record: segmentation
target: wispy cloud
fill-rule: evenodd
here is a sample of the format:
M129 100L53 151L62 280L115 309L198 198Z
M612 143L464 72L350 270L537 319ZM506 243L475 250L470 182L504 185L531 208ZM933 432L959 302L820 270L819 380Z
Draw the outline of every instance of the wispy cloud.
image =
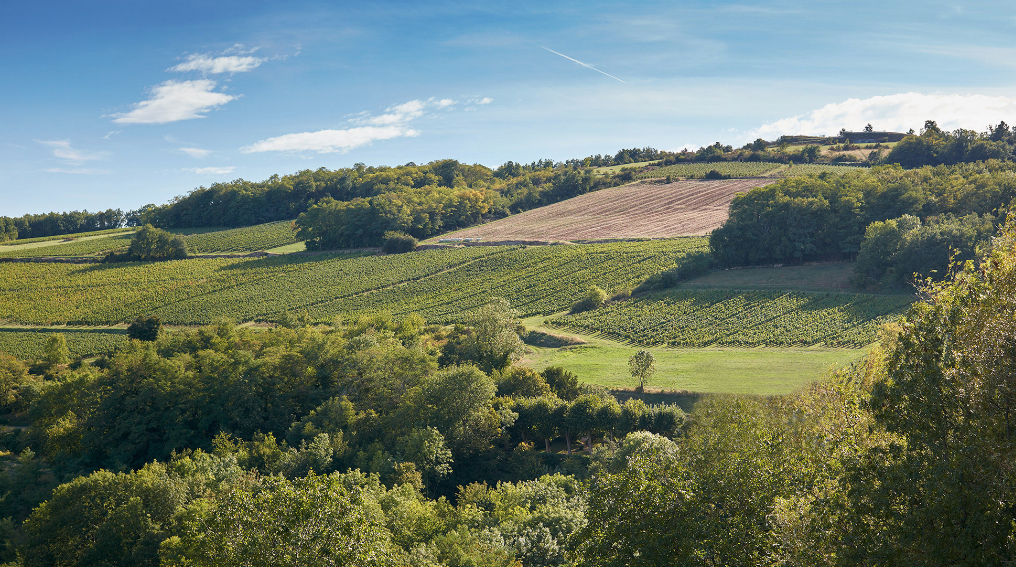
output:
M294 152L311 151L321 153L343 153L355 148L370 144L376 141L418 136L420 132L409 127L410 122L424 116L428 108L448 108L458 103L451 99L414 100L387 108L383 114L373 116L366 112L357 114L349 121L357 126L344 129L329 129L312 132L294 133L266 139L241 148L243 153L276 152Z
M232 173L237 168L232 166L226 166L224 167L212 167L194 168L190 168L183 170L201 175L224 175Z
M71 146L70 140L54 140L50 141L36 140L39 143L52 148L53 156L70 164L81 164L86 162L103 158L107 154L100 152L87 152L76 149Z
M110 174L111 170L105 169L79 168L68 169L64 168L48 168L43 171L50 173L78 174L89 175L101 175Z
M472 104L481 105L491 104L494 100L490 97L484 97L479 99L470 99L468 102Z
M172 67L167 71L185 72L196 71L208 74L237 73L250 71L261 65L268 58L261 58L248 55L244 56L233 55L216 57L209 54L193 54L188 56L186 60Z
M203 117L204 114L229 102L238 97L213 91L217 82L206 79L187 81L167 81L152 88L150 99L134 104L134 109L129 112L115 115L114 122L132 124L160 124Z
M1016 116L1016 97L992 96L973 94L926 94L911 92L863 99L853 99L831 104L804 114L786 118L765 124L756 130L749 132L747 136L771 139L786 134L834 135L842 128L857 131L870 122L877 130L898 131L919 130L926 120L935 120L942 129L966 128L980 130L1001 120L1012 121Z
M598 69L590 65L568 56L538 44L533 44L538 47L569 60L595 71L620 82L624 83L626 82L616 77Z
M198 148L186 147L182 147L177 150L185 154L198 159L203 158L207 156L212 152L209 150Z
M102 139L107 140L111 138L113 136L121 133L121 131L119 130L113 130L104 135Z

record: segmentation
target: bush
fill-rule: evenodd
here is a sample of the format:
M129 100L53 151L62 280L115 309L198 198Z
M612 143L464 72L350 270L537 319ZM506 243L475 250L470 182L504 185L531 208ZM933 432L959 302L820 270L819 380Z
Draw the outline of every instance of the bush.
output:
M708 172L704 175L704 179L729 179L730 177L729 175L725 175L721 173L717 170L713 169Z
M148 316L140 316L133 321L128 327L127 331L130 338L145 341L156 341L162 328L161 320L156 316L150 315Z
M570 313L578 313L596 309L602 306L606 302L608 295L604 290L594 285L589 288L583 298L573 304Z
M417 239L410 235L401 232L389 231L384 234L382 245L383 252L387 254L394 254L410 252L416 249L418 243Z

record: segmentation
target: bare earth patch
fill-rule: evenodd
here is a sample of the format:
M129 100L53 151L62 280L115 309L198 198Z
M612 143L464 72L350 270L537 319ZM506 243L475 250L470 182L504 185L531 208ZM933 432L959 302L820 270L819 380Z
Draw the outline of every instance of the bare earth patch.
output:
M598 191L482 225L462 230L441 238L480 238L487 241L519 240L568 241L635 238L659 238L703 235L720 226L727 218L729 205L736 194L774 182L770 179L686 180L669 183L644 182Z

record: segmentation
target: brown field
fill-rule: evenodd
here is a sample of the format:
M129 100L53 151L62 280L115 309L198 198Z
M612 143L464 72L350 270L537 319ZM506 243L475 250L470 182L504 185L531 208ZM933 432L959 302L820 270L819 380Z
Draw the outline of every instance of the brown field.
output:
M729 205L735 195L775 181L766 179L688 180L671 183L645 182L601 190L485 224L443 235L439 238L481 238L485 241L570 241L635 238L657 238L703 235L720 226L727 217Z

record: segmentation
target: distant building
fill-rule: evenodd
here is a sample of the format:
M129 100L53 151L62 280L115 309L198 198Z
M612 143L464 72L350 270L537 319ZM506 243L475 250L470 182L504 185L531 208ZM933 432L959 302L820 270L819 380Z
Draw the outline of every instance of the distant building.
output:
M878 131L864 131L852 132L841 130L839 137L840 144L848 140L852 143L868 143L891 142L897 142L901 140L908 134L896 132Z

